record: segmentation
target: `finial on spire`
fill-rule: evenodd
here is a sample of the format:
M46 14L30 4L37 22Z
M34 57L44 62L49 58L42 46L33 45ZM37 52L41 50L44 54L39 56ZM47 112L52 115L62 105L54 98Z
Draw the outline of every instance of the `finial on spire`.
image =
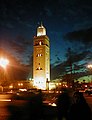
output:
M41 26L43 26L42 21L41 22Z

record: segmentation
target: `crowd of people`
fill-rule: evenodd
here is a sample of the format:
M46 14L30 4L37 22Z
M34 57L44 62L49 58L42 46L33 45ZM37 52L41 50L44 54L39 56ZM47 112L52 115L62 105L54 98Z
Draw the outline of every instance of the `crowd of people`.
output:
M91 109L86 101L85 97L84 97L82 92L77 91L76 90L72 96L70 96L68 91L66 90L64 90L59 96L57 102L57 112L58 110L57 114L58 120L92 120L92 116Z

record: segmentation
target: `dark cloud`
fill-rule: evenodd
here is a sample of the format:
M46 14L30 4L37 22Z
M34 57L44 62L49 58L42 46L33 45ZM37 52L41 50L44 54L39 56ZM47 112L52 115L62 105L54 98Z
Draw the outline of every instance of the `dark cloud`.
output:
M19 54L25 53L28 47L31 46L32 46L33 41L29 39L27 39L24 37L20 35L18 37L17 35L15 39L11 39L11 40L7 42L9 42L8 47L9 45L12 49L14 51Z
M11 45L12 50L18 53L19 54L21 54L25 52L25 46L22 45L14 41L11 41L10 45Z
M65 40L69 40L70 42L75 41L79 41L83 43L86 47L92 47L92 28L88 28L90 29L86 29L72 32L67 33L64 37Z
M60 78L65 74L67 73L65 72L70 72L71 71L70 66L71 64L74 65L75 68L74 69L79 71L83 69L85 69L85 67L87 63L87 61L88 61L92 60L92 52L88 51L82 51L84 52L73 54L69 59L65 59L67 60L60 63L57 65L56 66L56 62L53 66L52 64L51 71L51 79L56 79L58 75L58 78ZM85 61L84 62L80 64L81 61Z
M51 68L51 78L52 80L57 78L61 78L62 76L65 72L65 67L64 62L62 63L57 65L53 67L52 65Z
M86 59L92 52L88 51L84 51L80 53L77 53L74 55L70 57L72 58L68 59L67 60L68 63L71 59L71 61L72 63L79 62Z

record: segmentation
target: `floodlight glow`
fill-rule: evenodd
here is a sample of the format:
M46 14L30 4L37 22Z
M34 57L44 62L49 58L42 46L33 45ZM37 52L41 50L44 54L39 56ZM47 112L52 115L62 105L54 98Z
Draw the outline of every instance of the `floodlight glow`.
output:
M37 87L38 89L42 89L45 90L46 89L46 85L44 81L44 77L37 77L36 79L35 77L34 86Z
M88 68L92 68L92 64L90 64L89 63Z
M0 58L0 66L4 68L4 70L9 63L9 61L8 60L4 58Z

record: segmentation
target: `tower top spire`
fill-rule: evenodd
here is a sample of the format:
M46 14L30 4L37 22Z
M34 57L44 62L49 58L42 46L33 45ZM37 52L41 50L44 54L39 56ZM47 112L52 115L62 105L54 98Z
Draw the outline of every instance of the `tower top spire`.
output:
M41 21L41 25L37 28L37 36L42 36L46 35L46 30Z
M41 26L43 26L42 21L41 22Z

